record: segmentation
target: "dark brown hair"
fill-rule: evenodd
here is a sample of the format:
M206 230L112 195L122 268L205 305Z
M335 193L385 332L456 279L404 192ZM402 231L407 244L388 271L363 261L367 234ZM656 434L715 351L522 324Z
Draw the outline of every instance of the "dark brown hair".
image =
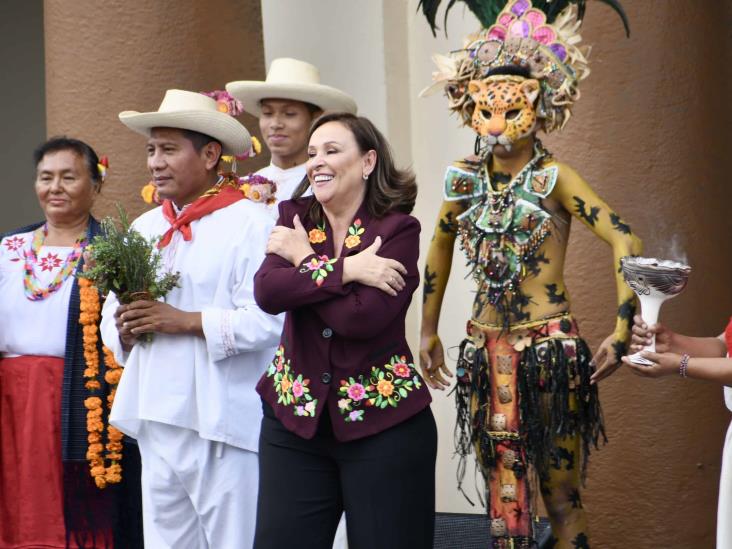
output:
M380 131L366 118L343 112L323 114L314 121L310 129L309 138L320 127L329 122L337 122L348 128L353 135L362 155L373 149L376 153L376 163L366 182L366 191L365 200L369 213L376 218L382 217L393 210L410 214L415 204L417 193L417 186L414 173L410 169L400 170L394 165L391 149L387 141ZM310 218L318 223L322 221L322 207L315 199L309 211ZM294 192L293 199L302 197L310 184L306 176Z
M58 136L51 138L36 148L33 153L33 159L36 169L45 156L45 155L68 150L72 151L84 160L86 166L89 172L90 178L97 189L102 185L102 175L99 168L99 159L97 154L91 146L80 140L63 136Z

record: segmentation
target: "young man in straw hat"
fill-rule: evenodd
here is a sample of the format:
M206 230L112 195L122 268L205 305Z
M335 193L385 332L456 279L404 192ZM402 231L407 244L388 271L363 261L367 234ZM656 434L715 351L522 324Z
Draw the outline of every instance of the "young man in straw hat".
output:
M277 203L290 198L306 177L305 164L308 158L307 153L309 129L313 121L324 112L334 112L343 111L356 114L357 106L353 98L340 90L320 83L319 70L312 64L292 58L279 58L272 61L265 81L238 81L227 83L226 90L242 103L245 111L258 117L261 133L271 154L271 164L255 173L275 182L277 186L276 203L269 207L273 217L277 216ZM345 521L341 520L333 545L333 549L343 549L347 547Z
M308 133L312 121L325 111L343 111L356 114L357 107L353 98L338 89L321 84L317 67L306 62L290 58L278 58L272 62L265 81L239 81L227 83L226 90L243 103L244 110L258 117L261 133L271 153L271 164L256 173L277 183L277 202L289 199L305 177L305 163L307 158ZM277 208L275 203L270 209L276 216Z
M128 128L147 136L147 164L163 205L142 215L132 225L146 237L158 239L166 270L180 273L180 285L169 293L164 301L139 301L123 306L111 294L103 307L102 337L125 368L111 415L111 423L138 440L143 462L142 481L146 544L153 547L196 548L250 547L253 539L258 479L257 449L262 405L253 389L275 349L282 327L281 319L264 313L257 307L252 294L252 278L263 258L272 219L258 206L244 199L235 178L219 177L217 167L221 154L240 154L250 148L250 133L231 116L217 111L215 100L201 94L169 89L158 111L143 113L124 111L118 117ZM138 339L145 334L155 334L151 342Z

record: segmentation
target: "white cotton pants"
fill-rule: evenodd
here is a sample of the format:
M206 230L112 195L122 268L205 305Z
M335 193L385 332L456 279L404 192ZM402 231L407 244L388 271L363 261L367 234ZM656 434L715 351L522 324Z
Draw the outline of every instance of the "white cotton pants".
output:
M223 443L201 438L196 431L161 423L145 421L140 431L138 441L142 462L142 487L144 532L146 549L241 549L253 547L258 485L258 457L255 453Z

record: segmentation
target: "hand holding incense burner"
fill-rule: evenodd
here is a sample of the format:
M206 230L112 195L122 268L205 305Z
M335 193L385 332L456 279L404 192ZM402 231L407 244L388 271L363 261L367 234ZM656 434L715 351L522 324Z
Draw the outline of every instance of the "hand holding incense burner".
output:
M663 302L681 293L687 285L691 267L680 262L641 257L622 257L621 266L625 282L635 292L639 299L641 307L641 315L644 322L649 326L657 323L661 306ZM652 363L641 356L640 352L630 356L630 360L634 363L648 365ZM652 343L642 350L655 352L655 334Z

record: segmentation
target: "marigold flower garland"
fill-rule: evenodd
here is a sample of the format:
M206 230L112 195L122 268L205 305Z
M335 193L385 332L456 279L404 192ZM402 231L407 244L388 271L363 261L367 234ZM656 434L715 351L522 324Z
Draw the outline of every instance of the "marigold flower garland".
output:
M102 455L105 448L104 441L103 401L97 396L89 396L84 402L87 411L87 425L89 446L86 457L89 462L90 472L98 488L103 489L109 484L119 483L122 478L122 433L109 424L107 428L106 456ZM86 368L83 375L86 380L85 387L93 394L102 388L98 378L100 361L98 349L98 322L101 308L98 290L89 279L79 278L80 302L80 323L83 327L83 345ZM107 408L111 409L116 391L123 369L115 360L112 352L103 346L104 361L106 366L105 380L111 388L110 393L107 398ZM110 464L106 465L108 459Z

